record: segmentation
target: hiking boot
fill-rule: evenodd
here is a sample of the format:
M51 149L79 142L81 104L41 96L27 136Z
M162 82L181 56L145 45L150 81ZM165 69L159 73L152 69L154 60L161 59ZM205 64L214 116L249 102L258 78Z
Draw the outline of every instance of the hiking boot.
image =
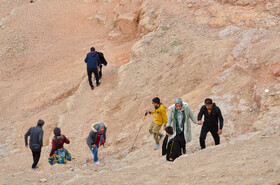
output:
M154 148L154 150L158 150L160 148L160 144L156 144Z
M164 136L162 133L159 137L159 140L161 140Z

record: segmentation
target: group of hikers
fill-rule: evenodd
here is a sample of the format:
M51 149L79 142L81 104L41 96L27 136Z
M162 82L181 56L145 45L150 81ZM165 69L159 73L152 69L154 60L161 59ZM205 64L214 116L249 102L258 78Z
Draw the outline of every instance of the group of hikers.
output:
M50 165L59 164L65 164L72 159L70 153L64 147L64 143L70 144L70 140L66 136L61 134L61 129L57 127L53 130L54 136L52 142L52 148L49 156L48 161ZM29 128L24 137L25 141L25 146L28 147L28 138L29 136L29 146L32 152L33 156L33 160L32 169L37 169L37 165L39 161L41 155L41 151L43 144L43 127L45 123L41 118L37 123L37 126ZM107 128L104 122L97 122L92 125L91 130L87 138L86 142L92 153L94 157L94 163L99 165L98 152L98 148L104 144L106 140L106 132Z
M146 111L154 116L149 130L152 135L153 133L154 139L156 144L154 148L156 150L160 148L160 140L164 137L160 132L162 125L166 133L162 146L162 155L165 155L167 161L173 161L177 158L183 154L186 154L186 143L191 142L192 138L190 119L194 123L202 126L200 136L200 143L201 149L205 149L205 142L207 134L210 131L214 139L216 145L220 144L220 134L222 134L223 122L223 117L221 112L218 106L209 98L205 99L204 103L199 112L196 120L188 104L183 102L181 98L176 99L175 103L169 107L170 112L168 119L166 112L166 106L161 103L159 98L157 96L151 101L154 106L154 111ZM202 118L204 115L204 122L202 122Z
M220 144L220 134L222 134L223 124L223 118L219 107L209 98L205 99L204 104L201 108L196 119L187 103L183 102L181 98L176 99L175 103L169 107L170 112L167 118L166 106L162 104L159 98L156 97L151 101L154 106L154 111L146 111L146 114L152 114L154 117L149 129L149 131L153 136L156 144L154 148L156 150L160 148L160 140L165 136L160 131L162 126L166 133L162 146L162 155L165 156L167 161L173 161L183 154L186 154L186 143L190 142L192 138L190 119L194 123L202 126L200 136L200 143L201 149L205 149L205 142L207 133L210 131L214 139L216 145ZM48 160L51 165L56 163L61 164L66 164L67 161L71 161L71 155L64 147L64 143L69 144L70 140L66 136L61 134L61 129L57 127L53 130L54 136L52 140L52 148ZM26 133L24 137L26 147L28 147L28 136L30 136L29 145L33 155L33 160L32 169L36 169L39 161L43 144L43 131L44 121L40 119L35 127L31 127ZM98 165L99 164L98 153L99 147L103 145L106 141L106 135L107 127L104 122L96 122L91 126L91 130L86 140L86 142L93 155L93 162ZM204 120L202 123L202 118L204 115Z
M84 61L87 65L87 72L89 84L93 91L94 87L92 80L92 73L94 74L96 86L100 86L100 80L102 76L102 65L106 65L108 64L102 52L97 52L94 47L91 47L89 52L86 57ZM52 141L52 149L50 153L50 156L48 160L51 165L56 163L61 164L66 164L67 161L71 161L71 154L63 147L64 143L69 144L70 142L66 136L61 134L61 130L58 127L54 129L54 137ZM41 153L41 149L43 145L43 131L44 121L40 119L35 127L31 127L25 134L25 144L28 148L28 143L27 139L30 135L29 146L33 155L33 160L32 169L36 169L40 158ZM106 128L105 123L99 122L92 125L92 130L89 135L87 139L87 143L90 149L94 156L94 163L99 165L98 154L98 150L99 146L104 145L106 138Z
M156 144L154 148L156 150L160 148L160 140L165 136L160 132L162 125L166 133L162 146L162 155L165 155L167 161L173 161L183 154L186 154L186 144L192 140L191 126L190 119L194 123L202 126L200 136L200 143L201 149L205 149L205 142L208 131L212 134L216 145L220 144L220 134L222 134L223 124L223 118L219 107L209 98L205 99L204 104L201 108L196 119L191 110L190 106L180 98L176 99L175 103L169 107L170 112L168 118L166 111L167 107L163 105L158 97L154 97L152 101L154 107L154 111L146 111L145 115L149 114L153 115L153 120L149 128L149 132L153 135ZM69 161L71 161L71 154L64 147L64 143L69 144L70 140L66 136L61 134L60 128L56 127L53 131L54 135L52 142L52 148L48 160L51 165L57 164L65 164ZM84 60L87 65L87 70L89 85L93 91L94 87L92 80L92 73L94 74L96 86L100 86L100 80L102 76L102 65L107 65L107 61L104 57L103 53L96 51L94 47L91 47L89 52ZM33 155L33 160L32 169L36 169L39 161L43 144L43 131L44 121L40 119L35 127L31 127L26 133L24 137L26 147L28 147L28 143L27 139L30 135L29 146ZM99 165L98 153L99 147L103 145L106 141L106 132L107 128L105 122L96 122L91 126L91 130L86 140L86 142L93 155L93 160L95 164ZM204 115L204 122L202 122L202 118Z
M69 152L64 147L64 143L69 144L70 144L70 140L64 135L61 134L61 132L60 128L56 127L53 132L54 132L54 136L52 140L52 148L49 156L50 156L48 160L51 165L56 164L54 163L62 164L66 164L67 160L71 162L71 156ZM33 156L33 160L32 169L37 169L37 165L39 161L41 155L41 151L43 144L43 133L44 135L43 129L42 129L45 123L44 121L40 119L37 123L37 126L33 127L30 128L26 133L24 137L25 139L25 146L28 147L28 143L27 139L29 135L30 137L29 142L29 146L32 152Z

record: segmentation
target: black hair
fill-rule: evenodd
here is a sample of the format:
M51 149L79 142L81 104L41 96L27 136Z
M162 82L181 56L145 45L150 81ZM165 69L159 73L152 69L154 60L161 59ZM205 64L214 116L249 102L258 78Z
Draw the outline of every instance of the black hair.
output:
M53 132L54 132L54 136L55 134L54 139L56 147L56 150L54 151L58 150L59 145L58 142L58 138L56 137L61 136L61 132L60 128L56 127Z
M208 98L207 99L206 98L204 102L206 103L204 104L212 104L213 103L212 99Z
M37 123L38 126L43 126L44 125L44 121L40 119L39 119Z
M155 97L155 99L154 97L152 101L155 103L160 104L160 99L157 97Z
M165 129L166 133L171 134L169 135L173 135L173 127L169 126L168 125Z
M92 48L90 49L92 52L96 50L95 49L94 47L90 47Z
M54 132L55 137L56 136L60 136L61 135L61 131L60 128L56 127L53 132Z

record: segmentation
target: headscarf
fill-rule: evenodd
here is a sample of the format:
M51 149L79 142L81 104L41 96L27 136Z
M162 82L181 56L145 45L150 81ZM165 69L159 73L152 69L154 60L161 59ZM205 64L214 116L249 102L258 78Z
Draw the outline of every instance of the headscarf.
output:
M185 114L183 106L183 102L181 98L177 98L175 102L175 114L176 126L176 130L179 135L184 129L184 124L186 115ZM176 108L176 104L180 104L182 105L182 109L181 110L177 110Z
M96 132L101 132L100 127L105 127L105 126L104 122L98 122L100 123L94 126L94 128L98 131Z
M177 104L181 104L183 107L183 102L181 98L177 98L175 102L175 106Z

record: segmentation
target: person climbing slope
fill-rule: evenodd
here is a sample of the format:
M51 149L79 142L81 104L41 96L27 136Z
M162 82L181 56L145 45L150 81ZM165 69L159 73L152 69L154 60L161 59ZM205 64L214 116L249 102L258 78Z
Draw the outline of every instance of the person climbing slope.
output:
M99 69L98 67L99 71L98 73L99 77L99 81L102 77L102 67L103 65L107 66L108 63L105 58L103 53L101 52L97 52L97 53L99 57Z
M100 85L98 72L99 64L99 56L97 52L96 52L94 47L91 47L90 52L91 53L88 53L84 61L87 63L87 72L89 84L92 90L94 89L94 86L92 82L92 73L94 73L96 81L96 85L98 86Z
M186 154L186 143L190 142L192 140L192 136L191 129L190 118L193 122L193 123L197 124L197 121L190 108L188 104L183 102L181 98L177 98L175 102L170 108L170 112L169 114L167 126L172 126L177 136L180 137L181 141L181 146L183 154Z
M39 119L37 123L37 126L29 128L29 129L26 133L24 137L25 141L25 146L28 147L28 142L27 140L30 135L29 146L32 152L33 156L33 160L32 169L37 169L37 165L39 161L41 153L41 149L43 145L43 135L44 133L42 128L44 125L45 124L43 120Z
M166 133L166 137L164 139L162 147L162 153L163 157L165 154L166 158L166 161L172 161L172 162L177 158L182 155L181 150L180 137L175 134L177 133L174 133L173 129L171 126L167 126L165 129Z
M91 151L94 157L94 163L98 165L99 163L98 153L99 147L103 145L104 146L105 141L106 143L106 134L107 128L104 122L96 122L98 123L94 123L91 128L92 130L89 134L87 138L87 144Z
M153 134L156 144L154 148L154 150L156 150L160 147L160 143L159 142L163 136L160 132L162 125L166 125L167 121L166 106L161 103L159 98L157 97L156 97L152 100L152 104L154 105L154 111L147 111L148 113L153 115L154 117L149 129L150 134Z
M60 128L56 127L53 132L54 132L54 137L52 141L52 149L50 153L49 163L52 165L56 163L61 164L65 164L68 162L66 161L71 161L71 156L69 152L64 147L64 143L69 144L70 142L68 138L64 135L61 134L61 132Z
M204 149L206 147L205 144L206 137L208 132L210 131L215 142L215 145L219 145L220 143L220 136L218 136L222 134L223 125L223 121L224 122L222 114L219 107L214 103L213 103L212 99L208 98L204 100L205 104L205 105L202 106L198 115L198 123L201 124L202 124L202 116L204 116L204 120L203 125L201 130L200 139L200 143L201 149ZM218 120L221 123L219 124L218 125Z

